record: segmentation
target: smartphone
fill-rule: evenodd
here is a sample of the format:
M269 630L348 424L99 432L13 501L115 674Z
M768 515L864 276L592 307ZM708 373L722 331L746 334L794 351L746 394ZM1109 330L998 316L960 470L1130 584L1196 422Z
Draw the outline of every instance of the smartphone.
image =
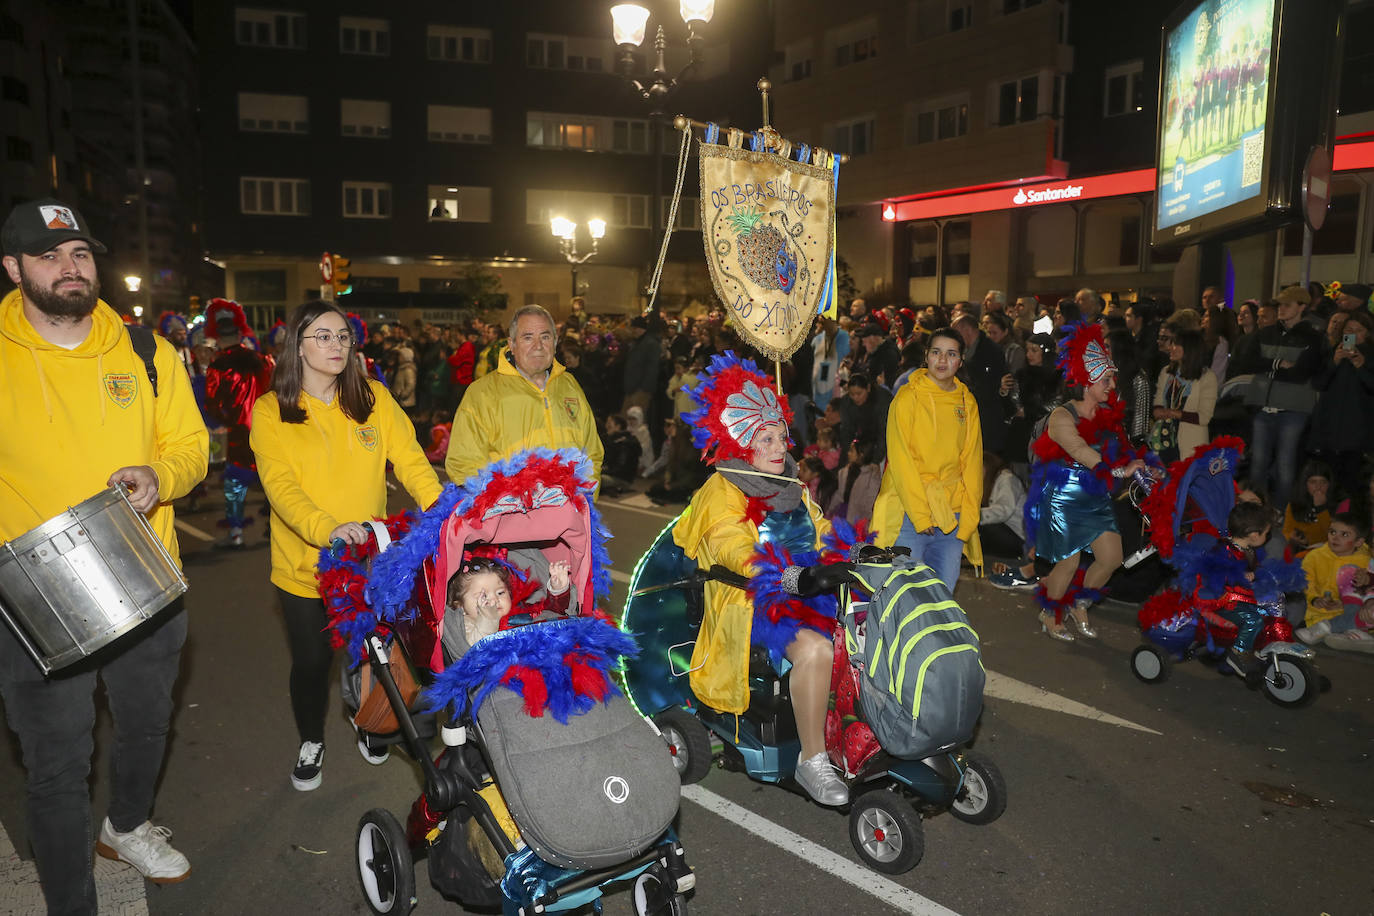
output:
M1354 351L1357 346L1356 334L1351 332L1347 332L1342 335L1341 348L1350 351Z

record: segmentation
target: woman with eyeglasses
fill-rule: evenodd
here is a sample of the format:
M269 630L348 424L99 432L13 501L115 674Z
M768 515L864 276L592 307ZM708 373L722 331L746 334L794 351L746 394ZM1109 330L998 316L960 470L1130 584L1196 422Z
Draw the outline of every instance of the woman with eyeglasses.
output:
M271 578L282 603L292 663L288 689L301 744L291 779L296 790L308 791L320 786L324 749L324 725L333 652L326 630L327 616L315 576L320 549L339 539L349 544L362 544L369 534L360 521L387 515L387 462L418 507L429 507L441 493L439 479L420 447L410 420L383 384L367 378L353 352L356 342L348 317L328 301L312 301L297 307L289 317L271 390L255 404L250 442L271 507ZM358 747L369 764L385 762L387 750L374 751L361 736Z

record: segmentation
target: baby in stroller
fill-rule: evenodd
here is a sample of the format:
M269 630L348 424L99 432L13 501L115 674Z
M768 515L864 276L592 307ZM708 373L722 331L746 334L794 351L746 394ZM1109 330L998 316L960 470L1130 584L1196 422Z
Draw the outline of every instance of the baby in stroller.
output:
M459 487L449 486L431 511L413 518L404 537L373 559L366 584L374 631L364 638L368 661L384 688L389 680L380 630L393 629L429 684L416 705L439 719L446 748L434 761L415 733L412 714L388 689L401 729L424 774L424 793L414 802L405 828L383 808L369 811L359 825L359 874L368 903L378 913L406 912L413 897L413 853L427 855L431 881L440 892L470 907L501 906L506 913L567 910L597 900L606 884L633 879L635 905L645 914L678 905L695 881L669 825L677 811L681 787L668 750L651 725L630 706L609 678L622 656L637 653L635 644L595 607L609 592L603 529L591 498L594 488L589 461L574 451L534 450L491 465Z

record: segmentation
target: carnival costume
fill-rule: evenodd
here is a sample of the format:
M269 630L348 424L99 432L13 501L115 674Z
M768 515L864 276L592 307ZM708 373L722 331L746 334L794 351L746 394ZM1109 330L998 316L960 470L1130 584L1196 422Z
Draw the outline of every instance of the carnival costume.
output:
M206 413L212 423L228 430L223 477L226 511L220 525L231 530L227 546L242 547L242 531L252 521L245 517L244 510L249 485L259 485L256 463L249 441L254 406L258 399L270 389L275 362L246 344L253 337L244 312L237 302L217 298L212 300L207 310L206 335L215 341L222 335L238 334L238 342L222 350L210 364L206 373Z
M698 386L686 389L700 408L681 415L693 428L693 441L716 471L697 492L673 529L673 541L703 570L719 565L750 579L746 590L716 581L706 582L704 616L692 656L690 682L693 693L704 703L721 712L743 714L749 703L748 669L750 644L763 645L775 667L781 666L786 649L803 626L831 639L836 615L836 599L829 594L803 598L795 594L802 567L844 560L850 545L843 544L798 479L795 459L787 455L782 475L761 473L750 464L755 437L765 425L791 423L790 410L752 360L741 360L729 351L715 356Z
M1024 512L1026 540L1035 544L1037 557L1053 564L1086 550L1101 534L1118 531L1111 504L1112 489L1125 475L1124 468L1137 458L1156 468L1160 464L1153 452L1132 446L1123 427L1125 405L1113 389L1091 418L1078 417L1071 403L1062 405L1074 419L1074 429L1084 445L1072 454L1049 434L1054 422L1052 409L1046 428L1031 445L1034 464ZM1058 366L1068 385L1086 388L1117 370L1110 359L1100 325L1084 321L1066 325L1059 345ZM1036 591L1037 600L1047 612L1053 612L1057 625L1065 612L1081 601L1090 605L1103 597L1105 590L1083 586L1083 569L1079 569L1065 594L1057 599L1049 596L1043 583ZM1084 461L1089 449L1102 459L1090 468Z
M389 386L381 368L375 359L365 356L363 349L368 340L368 328L366 323L358 314L350 312L346 317L354 336L354 352L362 359L365 375L385 385Z

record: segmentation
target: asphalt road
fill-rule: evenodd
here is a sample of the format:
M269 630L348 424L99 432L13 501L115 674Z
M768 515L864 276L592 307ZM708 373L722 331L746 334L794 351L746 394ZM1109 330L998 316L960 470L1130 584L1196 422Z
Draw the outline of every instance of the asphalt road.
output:
M879 877L857 863L845 816L735 772L715 768L682 802L678 830L698 877L690 911L701 914L957 912L962 914L1181 913L1241 912L1354 914L1374 912L1374 880L1367 865L1374 834L1371 753L1374 749L1374 659L1322 652L1317 663L1333 684L1309 709L1287 710L1196 663L1179 665L1165 684L1143 685L1128 670L1129 651L1139 643L1132 607L1112 606L1098 614L1102 640L1063 646L1040 635L1029 595L1004 593L966 578L956 593L983 639L984 664L993 675L975 749L997 762L1007 781L1009 804L1001 820L978 828L943 815L925 821L925 859L905 876ZM366 913L355 868L355 827L369 808L387 807L403 820L421 785L417 767L399 754L381 768L367 765L355 750L337 696L329 719L323 786L312 793L297 793L288 782L297 747L286 691L287 655L260 531L250 531L248 550L225 553L183 534L191 625L169 755L153 819L175 829L175 843L193 862L192 878L180 885L145 887L150 914ZM671 509L629 508L605 501L614 566L625 574L670 516ZM18 749L11 733L0 732L0 824L23 857L27 850ZM93 782L97 818L107 800L107 721L103 721ZM417 869L420 913L463 912L430 889L423 863ZM218 537L213 511L181 516L192 526ZM633 913L627 892L606 897L606 913ZM625 582L618 581L612 603L624 602Z

